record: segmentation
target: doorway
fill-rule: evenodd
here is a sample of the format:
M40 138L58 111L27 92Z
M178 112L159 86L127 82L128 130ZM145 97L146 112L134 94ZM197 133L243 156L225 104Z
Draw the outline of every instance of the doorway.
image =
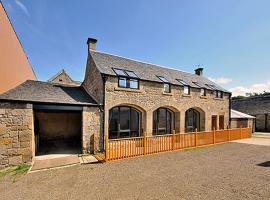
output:
M36 155L61 154L77 154L81 153L82 145L82 136L81 132L82 120L82 115L80 111L70 111L48 110L35 110L34 113L35 140L35 144Z

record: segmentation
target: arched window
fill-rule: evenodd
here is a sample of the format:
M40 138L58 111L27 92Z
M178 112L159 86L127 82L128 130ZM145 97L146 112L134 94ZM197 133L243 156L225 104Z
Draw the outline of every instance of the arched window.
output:
M109 113L109 138L112 139L116 138L135 137L139 137L141 134L141 113L137 110L131 107L125 106L118 106L120 107L115 107L110 110Z
M190 109L188 109L185 114L185 126L186 132L192 132L196 130L196 128L199 132L200 130L200 113L196 110L192 108Z
M174 122L174 113L170 110L166 108L160 108L155 111L154 110L153 117L153 135L171 134L173 130L175 125Z

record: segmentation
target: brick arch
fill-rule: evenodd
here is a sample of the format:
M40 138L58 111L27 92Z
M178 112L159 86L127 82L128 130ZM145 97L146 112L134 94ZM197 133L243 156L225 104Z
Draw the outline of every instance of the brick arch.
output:
M146 113L146 110L141 106L136 104L130 103L120 103L115 105L114 105L108 108L108 110L110 110L115 107L124 106L128 106L136 109L142 113Z
M153 112L159 108L166 108L171 110L172 111L176 113L179 112L180 114L180 110L178 109L176 105L158 105L153 107L152 107L150 111L152 111Z
M168 105L159 105L152 108L152 109L147 112L153 116L154 113L157 109L162 108L166 108L173 112L174 114L174 131L175 129L176 133L179 133L180 131L180 112L178 108L176 107L178 106ZM154 119L155 118L151 119L154 120Z
M136 104L130 103L118 103L120 104L116 104L112 106L109 108L108 109L108 114L112 108L122 106L127 106L133 108L137 110L141 113L141 127L143 131L144 132L145 132L147 127L146 120L146 115L147 113L145 109L140 106ZM108 127L109 129L109 125L108 123Z
M187 121L186 123L186 121L187 111L192 110L193 110L198 113L199 113L199 116L196 116L200 118L198 119L197 119L199 123L199 125L198 123L199 127L197 127L199 131L205 131L206 127L206 113L201 107L193 106L195 107L190 107L188 108L184 111L185 115L185 132L189 132L188 128L186 126Z

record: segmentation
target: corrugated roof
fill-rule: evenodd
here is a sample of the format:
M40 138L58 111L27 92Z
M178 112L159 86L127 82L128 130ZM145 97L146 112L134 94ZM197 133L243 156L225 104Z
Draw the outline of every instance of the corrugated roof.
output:
M163 82L156 76L162 76L168 80L171 84L180 85L182 84L176 79L181 79L188 83L191 87L200 88L194 82L198 83L205 86L205 88L210 89L206 84L210 85L214 85L218 90L230 93L230 92L215 83L204 77L174 69L161 66L153 64L143 62L119 56L113 55L107 53L95 51L89 51L97 67L101 73L109 75L116 76L115 71L114 73L113 68L115 68L134 71L135 73L140 79L145 80L159 82Z
M1 95L0 96L0 100L11 100L15 101L34 102L50 103L61 104L86 105L98 105L92 98L84 89L82 86L76 86L56 85L51 83L38 81L27 80L27 81L16 87Z
M248 119L252 119L256 117L240 112L232 109L231 110L231 118L236 119L241 118L241 119L245 118Z

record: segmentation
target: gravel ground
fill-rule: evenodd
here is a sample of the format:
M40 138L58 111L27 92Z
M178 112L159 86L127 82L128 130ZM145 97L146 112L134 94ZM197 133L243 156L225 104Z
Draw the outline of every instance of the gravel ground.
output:
M69 199L180 199L270 199L270 167L257 166L260 164L270 160L270 147L263 146L233 143L224 144L191 150L171 152L125 160L102 164L86 165L81 165L65 168L39 172L28 174L20 178L13 184L8 177L0 181L0 199Z

